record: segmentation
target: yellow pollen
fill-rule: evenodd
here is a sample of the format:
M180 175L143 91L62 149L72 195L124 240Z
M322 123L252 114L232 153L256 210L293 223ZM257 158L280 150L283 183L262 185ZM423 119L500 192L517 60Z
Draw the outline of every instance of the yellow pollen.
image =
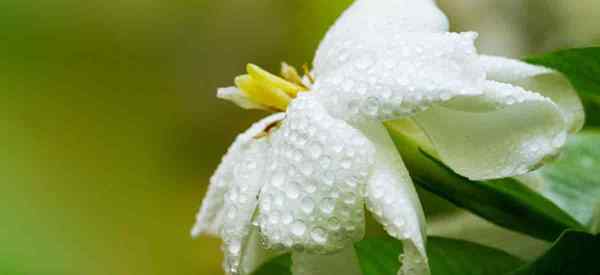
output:
M247 70L248 74L239 76L235 78L235 84L247 98L253 102L278 111L285 111L292 99L296 97L299 92L305 92L309 89L302 84L302 79L295 68L283 62L282 64L281 74L283 78L275 75L253 64L247 64Z

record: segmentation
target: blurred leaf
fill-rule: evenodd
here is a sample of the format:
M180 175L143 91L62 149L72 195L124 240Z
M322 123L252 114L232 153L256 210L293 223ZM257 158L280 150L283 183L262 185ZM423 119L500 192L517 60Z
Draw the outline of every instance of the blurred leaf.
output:
M510 275L564 275L568 274L585 275L595 275L600 274L600 263L598 263L598 257L600 250L600 235L595 236L587 233L574 231L567 231L554 243L553 247L542 256L533 262L520 268Z
M495 275L509 272L524 264L521 260L502 251L469 242L438 237L429 237L428 242L428 254L432 275ZM399 256L402 252L402 241L385 237L362 240L354 245L358 256L363 274L368 275L389 275L396 274L400 268ZM291 274L290 270L291 262L290 255L286 254L277 258L262 266L254 275L284 275Z
M564 50L535 57L526 58L527 62L534 64L546 66L557 70L566 75L570 80L579 93L586 95L591 95L600 96L600 47L592 47L588 48L580 48Z
M512 271L523 263L521 260L502 251L470 242L437 237L429 237L428 242L427 249L430 265L432 275L494 275L506 273ZM361 241L355 245L364 275L389 275L396 274L400 267L400 263L398 257L402 251L402 243L398 240L387 238L380 238Z
M582 224L589 232L598 233L600 225L600 179L598 176L598 167L600 167L600 130L595 129L584 131L570 138L566 146L563 150L563 154L560 160L546 166L537 173L541 178L538 186L534 183L532 187L555 203Z
M423 151L419 143L393 124L388 124L389 131L408 168L415 183L455 204L468 210L498 225L530 235L545 240L553 241L565 230L571 228L583 230L585 228L581 224L551 201L533 190L523 183L513 178L485 181L472 181L454 172L442 163Z
M600 47L590 47L588 48L580 48L563 50L535 57L526 58L527 62L552 68L563 73L571 82L582 98L586 110L587 120L587 125L600 126Z
M292 263L290 254L285 254L275 258L263 265L256 271L252 275L284 275L291 274L290 268Z

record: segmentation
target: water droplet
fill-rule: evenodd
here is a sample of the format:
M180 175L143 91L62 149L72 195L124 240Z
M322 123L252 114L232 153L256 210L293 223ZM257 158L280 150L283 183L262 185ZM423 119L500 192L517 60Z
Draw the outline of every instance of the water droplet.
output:
M395 218L393 222L394 226L395 226L399 228L403 227L404 225L404 221L400 218L396 218L396 220Z
M363 103L362 108L363 113L369 116L371 116L373 117L377 115L379 108L379 100L375 97L370 97Z
M306 192L311 194L315 192L317 190L317 186L313 183L311 182L309 182L305 184L304 188Z
M234 254L232 255L237 255L240 253L241 249L241 244L239 240L234 240L229 243L228 248L229 253Z
M316 159L317 158L322 155L322 149L321 145L317 143L314 143L310 145L309 150L312 157Z
M289 199L295 199L299 197L300 191L300 184L296 181L292 181L287 187L285 191Z
M280 220L280 215L278 211L273 211L269 216L269 223L274 224L278 224Z
M321 158L320 159L320 166L323 168L328 168L330 166L331 162L331 158L329 156L325 156Z
M271 184L276 187L281 187L283 184L285 179L285 175L281 172L278 172L274 174L272 180L271 179Z
M327 214L331 214L333 211L335 207L335 199L331 198L325 198L321 200L319 204L319 207L323 213Z
M310 235L313 240L314 241L319 244L323 244L327 241L327 237L326 232L323 228L319 227L316 227L312 229Z
M227 218L231 220L235 219L237 215L237 208L234 206L232 206L228 209L227 214Z
M328 228L334 231L339 230L340 228L340 224L339 220L335 217L330 217L327 222Z
M329 186L333 185L333 184L335 180L335 176L334 172L330 170L326 170L323 174L323 178L322 179L324 184Z
M306 230L306 226L302 221L298 220L291 225L291 233L296 236L298 237L303 236Z
M304 212L308 214L309 214L314 210L315 204L314 206L314 201L308 196L307 196L303 198L301 202L301 207Z
M304 174L305 176L309 176L313 173L313 169L312 162L311 162L307 160L300 164L300 169L303 175Z
M291 214L286 212L282 217L282 222L283 224L288 225L292 223L293 219L293 218Z

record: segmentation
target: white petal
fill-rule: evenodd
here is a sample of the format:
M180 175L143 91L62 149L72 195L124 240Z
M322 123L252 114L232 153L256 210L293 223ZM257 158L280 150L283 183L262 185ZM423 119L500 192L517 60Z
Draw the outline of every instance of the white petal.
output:
M350 242L344 249L335 253L326 255L304 253L302 252L292 252L292 275L332 275L336 274L345 275L362 275L362 274L356 253L353 246Z
M555 155L566 139L566 123L559 108L549 99L516 86L492 81L487 81L484 96L458 98L441 106L436 106L415 116L415 120L431 139L442 160L456 172L475 180L499 178L520 175L538 167L544 159Z
M363 188L371 166L373 150L368 141L361 133L344 122L330 117L312 93L302 93L289 106L286 119L280 128L274 131L271 136L273 153L268 172L269 178L260 195L259 225L267 243L276 248L296 248L313 253L327 253L341 249L349 241L361 239L364 233Z
M268 110L270 109L266 106L256 103L252 101L243 93L238 88L234 87L228 87L224 88L220 88L217 93L217 97L226 100L228 100L245 109L253 109Z
M318 49L314 63L317 77L339 68L348 63L352 58L353 51L358 51L359 42L364 42L371 46L378 46L379 50L385 45L387 40L402 33L413 32L444 32L448 30L448 21L444 14L437 8L433 0L357 0L343 14L329 30Z
M381 124L370 122L360 127L376 147L376 154L374 170L367 184L366 197L367 207L375 216L378 221L383 224L386 231L392 236L403 241L404 246L403 265L402 269L405 273L400 272L397 274L427 275L429 271L425 243L426 236L425 229L426 225L422 208L410 177L398 152L386 129Z
M487 73L488 79L517 85L529 90L539 93L553 100L560 108L569 125L572 132L576 132L583 127L585 116L582 104L577 94L566 78L560 73L544 67L533 65L517 60L493 56L481 56L480 61Z
M252 221L258 202L257 198L264 183L265 169L267 157L269 151L270 145L266 139L262 138L250 143L244 153L235 165L230 186L225 194L223 225L221 232L223 243L225 270L230 274L246 274L241 268L242 257L247 256L242 253L245 248L252 229Z
M229 188L231 188L234 175L234 169L236 165L247 151L250 144L254 142L254 137L263 132L266 127L276 122L281 120L285 117L285 113L278 113L265 118L255 124L244 133L239 135L229 149L215 173L211 178L208 190L196 219L197 220L191 232L192 236L196 236L203 234L218 235L221 227L224 210L225 194Z
M257 227L252 227L250 235L247 241L244 249L242 253L242 257L239 270L240 270L240 274L251 274L255 271L260 267L271 259L279 255L276 251L268 250L262 246L260 238L261 238Z
M480 65L474 44L476 33L398 33L394 35L377 37L378 42L359 37L349 40L331 52L331 58L337 59L346 57L351 60L333 70L326 69L316 72L317 83L312 88L322 95L324 104L333 116L348 121L363 117L372 117L381 120L389 120L409 116L420 110L425 109L435 102L446 101L456 96L481 94L480 86L485 82L485 73Z

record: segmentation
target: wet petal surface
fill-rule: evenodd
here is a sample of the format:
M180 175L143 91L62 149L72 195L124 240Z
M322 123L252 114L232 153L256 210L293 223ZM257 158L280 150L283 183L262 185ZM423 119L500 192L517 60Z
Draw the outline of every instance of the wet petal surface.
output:
M271 135L272 151L267 174L268 178L260 196L259 224L267 245L274 248L282 248L324 253L339 250L349 241L362 238L364 230L364 219L362 194L373 160L373 149L367 139L357 130L340 120L335 119L328 115L313 94L301 94L289 107L286 120Z
M565 141L567 132L564 119L560 110L550 99L510 84L488 81L482 96L460 98L417 114L414 119L430 138L441 158L446 164L458 173L475 180L490 179L521 175L542 165L543 160L556 154Z

